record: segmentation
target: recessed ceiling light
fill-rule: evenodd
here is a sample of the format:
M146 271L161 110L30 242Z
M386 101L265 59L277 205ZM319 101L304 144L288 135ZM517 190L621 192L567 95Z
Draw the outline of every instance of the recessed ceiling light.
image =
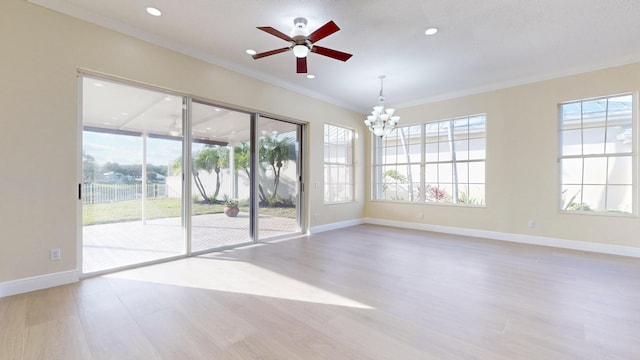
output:
M425 32L426 35L433 35L437 33L438 32L438 28L432 27L433 28L428 28Z
M160 10L156 8L152 7L147 7L146 10L150 15L157 16L161 16L162 14Z
M306 78L307 77L309 79L314 79L316 76L313 74L307 74Z
M246 52L249 55L255 55L257 52L255 50L251 49L247 49Z
M98 82L96 82L95 84L94 82L94 86L99 87L103 87L103 84Z

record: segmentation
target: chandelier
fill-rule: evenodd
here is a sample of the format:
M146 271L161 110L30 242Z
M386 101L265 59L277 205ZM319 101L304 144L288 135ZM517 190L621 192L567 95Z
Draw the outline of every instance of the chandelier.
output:
M395 109L391 108L384 108L383 83L384 75L379 75L380 83L381 83L379 97L379 105L373 107L373 111L364 122L371 132L377 136L382 137L390 133L394 129L400 118L399 116L393 116Z

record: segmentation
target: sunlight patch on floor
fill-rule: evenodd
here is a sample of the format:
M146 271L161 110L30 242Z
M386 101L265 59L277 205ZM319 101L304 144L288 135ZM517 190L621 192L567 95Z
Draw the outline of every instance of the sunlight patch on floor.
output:
M205 289L284 299L298 301L365 309L373 309L372 307L348 298L264 268L242 261L205 258L191 258L182 260L129 270L107 275L105 277Z

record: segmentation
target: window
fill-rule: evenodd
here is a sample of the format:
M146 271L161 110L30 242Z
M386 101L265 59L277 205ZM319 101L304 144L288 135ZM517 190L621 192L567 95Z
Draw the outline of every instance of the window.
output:
M564 103L559 106L560 130L560 153L559 157L561 190L560 206L562 211L573 211L633 213L634 164L632 107L633 99L631 93L612 96Z
M378 200L407 201L418 201L420 197L421 172L420 167L421 160L422 126L417 124L412 126L398 127L388 135L382 138L377 137L375 142L374 161L374 198Z
M354 130L334 125L324 124L324 203L333 203L353 201L353 197L354 189L353 148Z
M418 125L399 127L388 136L376 139L374 144L373 199L380 200L457 204L464 205L484 205L485 197L486 115L478 115Z
M425 184L424 201L429 202L469 205L485 205L485 170L486 148L486 115L477 115L476 116L466 117L428 123L425 126Z

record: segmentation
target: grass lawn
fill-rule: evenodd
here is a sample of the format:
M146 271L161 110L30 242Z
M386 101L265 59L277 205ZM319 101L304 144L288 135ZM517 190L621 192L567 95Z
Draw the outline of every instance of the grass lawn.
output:
M130 221L141 220L142 204L142 200L130 200L112 203L100 204L91 204L83 205L83 225L89 225L107 223ZM181 214L181 200L176 198L147 199L147 219L152 219L172 217L179 217ZM260 207L260 214L281 217L292 218L296 217L296 208L274 208ZM203 204L193 203L193 214L200 215L218 213L222 213L224 208L223 204ZM248 212L249 208L244 206L240 206L241 211Z

